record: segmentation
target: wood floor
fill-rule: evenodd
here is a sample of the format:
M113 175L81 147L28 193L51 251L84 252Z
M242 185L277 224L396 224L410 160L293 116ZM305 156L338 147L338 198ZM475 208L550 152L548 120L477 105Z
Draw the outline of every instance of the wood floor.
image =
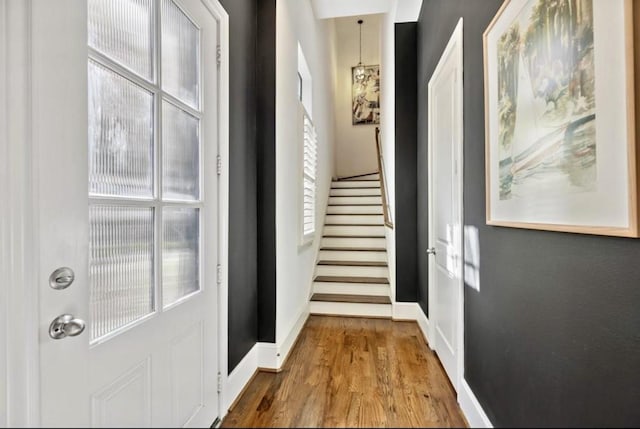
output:
M311 316L308 321L281 372L277 374L262 372L257 374L235 406L223 421L222 427L467 427L455 397L455 394L436 356L428 347L416 322L394 322L390 320L318 316Z

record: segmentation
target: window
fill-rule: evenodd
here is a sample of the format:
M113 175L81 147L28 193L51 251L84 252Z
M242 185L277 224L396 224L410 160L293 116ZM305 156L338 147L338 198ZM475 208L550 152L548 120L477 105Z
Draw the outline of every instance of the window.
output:
M316 224L316 185L317 163L317 135L312 119L312 82L310 70L300 45L298 45L298 89L299 109L300 113L298 117L299 126L302 131L300 137L302 146L301 150L302 154L301 161L302 166L301 189L301 243L305 244L314 239Z
M200 221L203 208L201 174L201 121L200 30L173 0L124 0L113 2L90 0L88 4L89 160L89 213L90 227L89 264L92 323L91 341L96 341L119 332L152 314L178 303L200 290Z
M312 239L315 233L316 217L315 218L316 208L316 184L317 162L317 138L315 128L308 114L303 111L303 187L302 221L303 229L302 227L303 244Z

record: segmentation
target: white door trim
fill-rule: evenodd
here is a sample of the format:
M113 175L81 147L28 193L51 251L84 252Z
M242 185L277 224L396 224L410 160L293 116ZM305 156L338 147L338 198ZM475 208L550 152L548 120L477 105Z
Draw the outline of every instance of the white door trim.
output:
M429 178L428 189L429 211L429 240L433 240L434 234L433 222L434 192L433 184L434 180L432 173L433 152L432 123L433 119L431 93L434 78L440 73L448 56L455 54L459 65L457 78L459 83L457 85L460 110L458 149L459 156L458 161L459 180L457 184L460 198L457 219L461 229L457 246L461 261L464 260L463 232L464 218L463 178L464 174L463 144L464 140L463 67L463 20L461 17L429 82L428 117L429 128L428 143L428 160ZM461 382L464 378L464 287L463 264L459 263L459 275L457 276L460 300L457 317L458 328L456 349L457 357L458 374L457 379L452 382L457 392L460 392ZM429 257L429 319L433 322L438 309L435 304L436 300L435 284L435 258ZM436 339L436 323L430 323L429 339Z
M0 275L11 282L0 282L0 309L4 318L0 334L0 386L6 386L0 394L0 427L40 427L39 358L39 310L37 266L37 230L33 215L37 210L37 195L34 189L38 172L33 169L33 155L35 128L32 118L32 104L38 100L37 90L32 83L32 0L5 0L0 2L0 176ZM220 64L219 83L219 153L223 167L219 180L219 262L223 268L219 290L219 346L219 370L225 379L227 374L228 314L228 245L229 215L229 17L218 0L201 0L219 22ZM221 405L219 413L221 419L227 412ZM219 396L220 406L225 393L223 389Z
M6 1L1 1L0 6L0 201L6 201L8 180L7 170L8 146L6 130L7 122L6 63L7 65L6 46L7 39L6 28ZM7 427L7 358L7 342L6 344L8 322L7 315L6 297L7 282L1 282L0 287L0 322L2 326L0 330L0 387L0 423L0 427ZM10 254L8 246L9 239L8 232L8 205L3 203L0 207L0 276L5 279L8 274L8 258Z
M37 282L36 239L37 234L33 214L37 209L37 202L33 187L37 173L33 167L33 140L32 103L34 90L31 79L32 61L31 55L32 1L8 0L3 3L2 39L5 49L3 62L6 66L4 80L6 87L5 109L3 117L6 142L6 157L2 157L2 166L6 179L6 188L0 188L3 211L3 253L9 256L2 268L2 275L11 282L3 282L6 300L6 318L12 323L6 323L6 398L7 426L39 426L39 375L38 334L39 306Z
M219 417L221 421L227 413L226 405L228 369L228 284L229 214L229 107L229 15L218 0L201 0L218 21L219 41L219 57L220 65L219 72L218 105L219 145L218 152L222 166L219 178L218 191L219 206L218 219L219 224L218 237L219 242L218 255L221 270L219 275L218 312L218 334L219 342L218 346L219 362L218 374L219 380Z

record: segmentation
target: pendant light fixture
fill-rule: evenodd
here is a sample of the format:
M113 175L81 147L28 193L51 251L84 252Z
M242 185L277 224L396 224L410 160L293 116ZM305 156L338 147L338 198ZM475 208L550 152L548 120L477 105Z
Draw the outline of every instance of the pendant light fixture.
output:
M359 54L359 60L358 64L354 69L354 78L356 82L362 82L365 77L365 68L362 62L362 28L363 20L359 19L357 22L359 25L360 40L359 47L360 47Z

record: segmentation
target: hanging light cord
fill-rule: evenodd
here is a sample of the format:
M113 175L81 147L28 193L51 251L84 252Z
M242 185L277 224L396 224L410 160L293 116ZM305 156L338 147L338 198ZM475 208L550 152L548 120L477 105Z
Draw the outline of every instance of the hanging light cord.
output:
M359 64L362 64L361 57L362 57L361 53L362 49L362 26L363 20L359 20L358 22L359 26L360 38L359 49L360 47L359 54Z

